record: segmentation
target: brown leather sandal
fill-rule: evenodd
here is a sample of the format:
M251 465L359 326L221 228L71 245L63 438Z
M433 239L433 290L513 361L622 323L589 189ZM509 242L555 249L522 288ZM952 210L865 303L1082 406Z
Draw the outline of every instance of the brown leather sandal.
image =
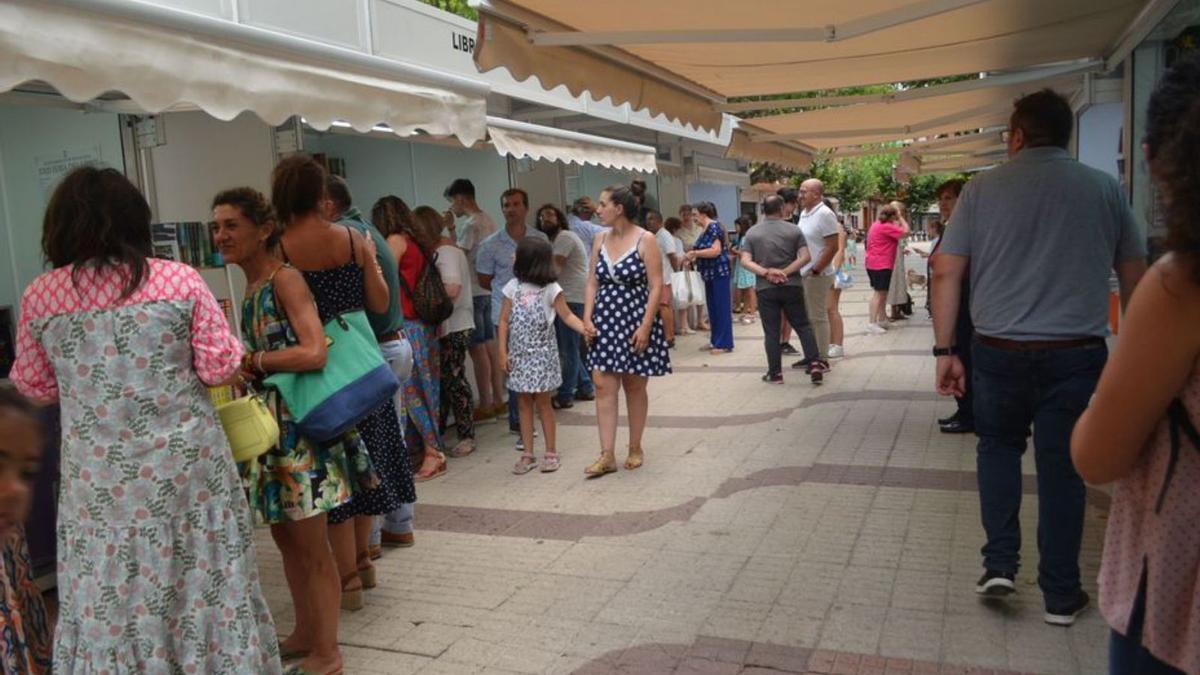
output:
M357 570L342 578L341 609L348 611L358 611L364 608L364 597L362 583ZM353 588L350 586L356 582L358 583L358 588Z

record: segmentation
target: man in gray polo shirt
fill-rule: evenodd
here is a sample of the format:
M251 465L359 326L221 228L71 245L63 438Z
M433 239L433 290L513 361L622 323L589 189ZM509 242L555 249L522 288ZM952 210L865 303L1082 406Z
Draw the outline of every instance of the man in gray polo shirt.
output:
M1038 489L1038 582L1043 594L1046 623L1069 626L1091 600L1080 586L1079 559L1085 506L1085 486L1072 465L1069 451L1072 428L1086 406L1105 363L1110 273L1116 270L1124 303L1145 270L1145 244L1116 179L1076 162L1067 151L1074 115L1066 100L1051 90L1044 90L1017 100L1006 137L1010 162L967 183L941 244L935 267L933 305L938 392L944 395L960 395L973 386L975 423L978 436L977 473L982 519L987 541L982 550L985 572L976 585L976 593L998 597L1014 592L1021 537L1018 515L1022 496L1021 459L1032 424ZM976 330L971 346L954 343L962 281L969 267L970 309ZM967 383L957 350L972 349L973 381Z
M801 268L810 263L804 235L795 225L782 219L785 198L775 195L766 198L762 204L764 220L749 229L742 245L741 259L743 266L757 275L756 288L760 316L763 324L764 340L768 363L768 372L762 378L765 383L782 384L780 329L781 319L785 318L797 332L808 364L806 368L813 384L820 384L829 367L819 354L817 340L806 310L805 293L800 273Z

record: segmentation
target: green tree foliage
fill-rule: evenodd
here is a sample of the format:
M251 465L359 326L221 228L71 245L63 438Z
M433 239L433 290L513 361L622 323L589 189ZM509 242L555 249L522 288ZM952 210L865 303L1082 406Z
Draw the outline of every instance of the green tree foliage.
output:
M477 11L470 7L467 0L420 0L420 1L438 8L464 17L473 20L478 20Z
M907 183L897 182L893 175L893 169L899 154L881 147L880 153L850 158L817 158L807 172L790 176L788 180L794 185L809 177L822 180L827 195L838 198L842 210L856 210L872 198L886 201L899 200L905 203L911 213L923 213L936 199L935 190L942 182L960 174L945 173L916 176Z

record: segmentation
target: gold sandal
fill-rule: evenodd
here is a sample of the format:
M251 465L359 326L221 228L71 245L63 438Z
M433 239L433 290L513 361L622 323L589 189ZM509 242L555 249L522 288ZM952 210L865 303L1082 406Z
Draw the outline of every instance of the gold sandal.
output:
M641 447L628 446L628 452L627 459L624 465L626 470L634 470L641 467L644 462L644 453Z
M602 453L598 459L585 468L585 475L589 478L597 478L609 473L613 473L617 471L615 460L611 454ZM613 458L608 460L605 458Z

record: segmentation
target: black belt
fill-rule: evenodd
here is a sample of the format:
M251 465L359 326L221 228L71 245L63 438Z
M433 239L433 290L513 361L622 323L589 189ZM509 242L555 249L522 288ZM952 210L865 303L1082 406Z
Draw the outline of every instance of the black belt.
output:
M379 343L382 343L401 340L401 333L397 330L385 333L377 334L376 338Z
M1105 344L1105 339L1100 337L1093 337L1059 340L1042 340L1020 341L993 337L975 333L974 337L982 344L1001 350L1022 352L1027 351L1037 351L1062 349Z

